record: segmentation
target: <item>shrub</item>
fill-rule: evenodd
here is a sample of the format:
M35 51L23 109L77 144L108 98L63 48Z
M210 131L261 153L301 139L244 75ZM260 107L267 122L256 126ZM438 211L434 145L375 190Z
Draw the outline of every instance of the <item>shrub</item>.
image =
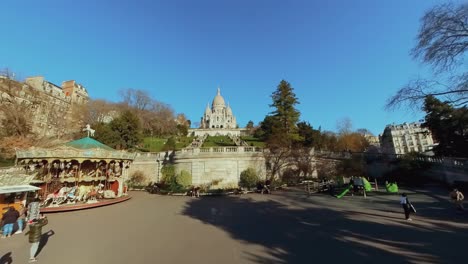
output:
M176 180L177 184L181 185L183 187L187 187L191 185L192 183L192 178L191 174L187 171L186 170L182 170L178 176L177 174Z
M259 178L255 169L251 168L247 168L246 170L242 171L240 175L240 179L239 186L247 188L251 188L256 186L256 185L259 180Z
M172 165L166 165L161 169L162 177L162 183L163 188L170 192L178 192L183 190L183 186L179 184L177 180L177 176L175 172L175 167Z
M175 179L175 169L173 165L165 165L161 170L162 178L162 182L167 183L171 182L174 177Z
M290 168L288 168L283 171L281 179L281 182L288 185L293 185L299 183L301 179L298 171Z
M129 179L127 183L130 188L139 188L144 186L146 178L143 172L139 170L138 170L134 172L133 172Z

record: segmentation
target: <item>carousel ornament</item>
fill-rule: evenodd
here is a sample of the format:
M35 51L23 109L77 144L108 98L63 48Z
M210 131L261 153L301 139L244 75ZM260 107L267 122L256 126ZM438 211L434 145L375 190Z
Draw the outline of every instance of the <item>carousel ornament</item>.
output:
M91 137L89 136L94 137L95 130L91 128L89 124L88 124L87 123L86 128L83 129L83 131L87 131L87 136L89 137Z

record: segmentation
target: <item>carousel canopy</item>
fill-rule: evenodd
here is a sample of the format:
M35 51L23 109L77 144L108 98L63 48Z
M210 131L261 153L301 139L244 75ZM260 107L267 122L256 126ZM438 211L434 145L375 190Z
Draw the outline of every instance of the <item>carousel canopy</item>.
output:
M130 161L134 160L136 154L123 151L116 150L96 140L89 137L86 137L81 139L76 140L51 148L38 148L34 147L24 150L17 150L16 154L19 163L26 163L29 161L37 161L46 160L50 162L54 160L76 160L81 162L85 160L99 161L100 160L113 161L111 160Z
M96 140L89 137L84 138L72 141L65 143L65 146L74 147L72 148L81 149L102 149L112 151L116 151L116 150Z

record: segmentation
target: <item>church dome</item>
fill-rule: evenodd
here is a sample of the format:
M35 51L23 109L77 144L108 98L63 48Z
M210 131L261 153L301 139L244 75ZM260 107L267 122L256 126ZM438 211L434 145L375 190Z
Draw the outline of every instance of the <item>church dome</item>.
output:
M220 88L218 88L218 90L217 94L213 100L213 104L212 102L213 107L218 107L216 106L220 107L218 106L224 107L225 105L225 103L224 99L220 94Z
M228 115L232 115L232 110L230 106L228 105L226 110Z

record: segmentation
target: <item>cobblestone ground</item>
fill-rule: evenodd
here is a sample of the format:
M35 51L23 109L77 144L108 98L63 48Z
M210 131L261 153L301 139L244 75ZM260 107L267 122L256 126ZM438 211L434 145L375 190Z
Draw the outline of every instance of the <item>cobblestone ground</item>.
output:
M466 263L467 256L466 245L468 238L468 214L457 214L446 198L447 193L435 190L425 189L406 192L419 211L411 222L405 221L396 195L369 194L367 198L357 196L338 199L326 195L318 194L308 197L301 191L276 192L271 195L250 194L239 196L193 198L151 195L143 192L133 192L131 201L100 208L64 213L48 214L49 224L44 227L44 232L53 230L55 235L43 237L41 249L38 256L38 263L54 264L59 263L75 264L82 263L100 264L133 263L315 263L320 262L333 263ZM21 234L8 239L0 239L0 263L27 263L29 248L27 237Z

